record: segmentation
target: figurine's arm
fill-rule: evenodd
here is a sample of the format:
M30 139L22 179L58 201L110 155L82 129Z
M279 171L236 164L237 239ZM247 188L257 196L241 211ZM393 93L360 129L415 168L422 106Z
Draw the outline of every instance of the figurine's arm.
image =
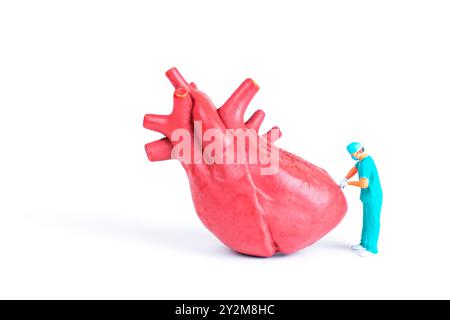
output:
M368 187L369 185L369 179L367 178L361 178L360 180L354 181L350 181L346 183L349 185L350 185L358 187L364 189Z
M348 180L354 176L358 171L356 167L352 167L348 173L345 177L340 183L339 185L342 189L346 187L348 185L358 186L362 188L367 188L368 184L368 180L367 182L367 186L363 186L366 185L361 181L366 178L364 178L357 181L348 182ZM357 185L361 182L361 186Z
M357 169L356 167L352 167L348 173L345 177L346 180L347 178L347 180L351 178L357 173Z

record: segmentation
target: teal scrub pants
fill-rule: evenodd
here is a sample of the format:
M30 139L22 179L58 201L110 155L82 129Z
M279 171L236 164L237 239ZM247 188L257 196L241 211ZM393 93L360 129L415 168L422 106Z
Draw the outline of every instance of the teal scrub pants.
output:
M382 198L376 199L362 199L363 207L363 226L360 245L369 251L375 254L379 252L377 246L379 236L380 226L380 218L382 203Z

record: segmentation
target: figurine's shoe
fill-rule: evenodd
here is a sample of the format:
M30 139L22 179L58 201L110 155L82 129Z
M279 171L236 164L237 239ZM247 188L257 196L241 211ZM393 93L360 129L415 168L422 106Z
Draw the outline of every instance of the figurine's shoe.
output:
M359 244L356 245L352 245L351 248L352 251L357 251L364 250L366 249Z
M359 252L358 250L358 255L361 257L373 257L377 255L367 250L360 250Z

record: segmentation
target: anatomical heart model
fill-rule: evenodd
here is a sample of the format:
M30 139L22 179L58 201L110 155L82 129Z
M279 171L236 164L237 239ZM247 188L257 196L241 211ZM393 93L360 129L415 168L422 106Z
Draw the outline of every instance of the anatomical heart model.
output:
M187 83L174 67L165 74L175 88L173 110L169 115L146 114L143 127L165 134L166 138L146 144L145 148L150 161L178 159L185 169L188 176L194 205L199 217L205 226L226 245L238 252L252 256L269 257L277 253L291 253L311 245L333 229L343 218L347 209L347 203L339 187L324 170L291 153L276 147L273 143L280 135L278 128L274 128L264 135L259 135L258 131L264 117L264 111L258 110L244 123L244 112L259 88L253 80L246 79L224 104L218 110L206 94L197 89L196 85Z

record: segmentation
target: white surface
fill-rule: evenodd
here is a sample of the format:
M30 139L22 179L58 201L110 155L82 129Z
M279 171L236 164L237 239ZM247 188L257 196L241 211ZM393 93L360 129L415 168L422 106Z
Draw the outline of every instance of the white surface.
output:
M446 1L388 1L221 1L37 1L1 1L0 10L0 298L194 298L450 298L448 227L450 223L448 200L450 76L450 4ZM288 256L260 259L234 254L208 233L197 218L192 205L186 176L177 162L148 163L142 146L160 135L142 129L143 114L170 112L173 92L163 72L176 65L183 74L211 96L218 105L247 77L253 77L262 87L247 114L261 107L268 113L262 130L279 125L284 134L278 145L326 169L339 182L353 164L344 147L354 139L364 143L378 165L385 196L379 254L375 259L359 259L349 246L359 240L362 210L357 189L345 188L350 208L344 221L326 237L304 251Z

